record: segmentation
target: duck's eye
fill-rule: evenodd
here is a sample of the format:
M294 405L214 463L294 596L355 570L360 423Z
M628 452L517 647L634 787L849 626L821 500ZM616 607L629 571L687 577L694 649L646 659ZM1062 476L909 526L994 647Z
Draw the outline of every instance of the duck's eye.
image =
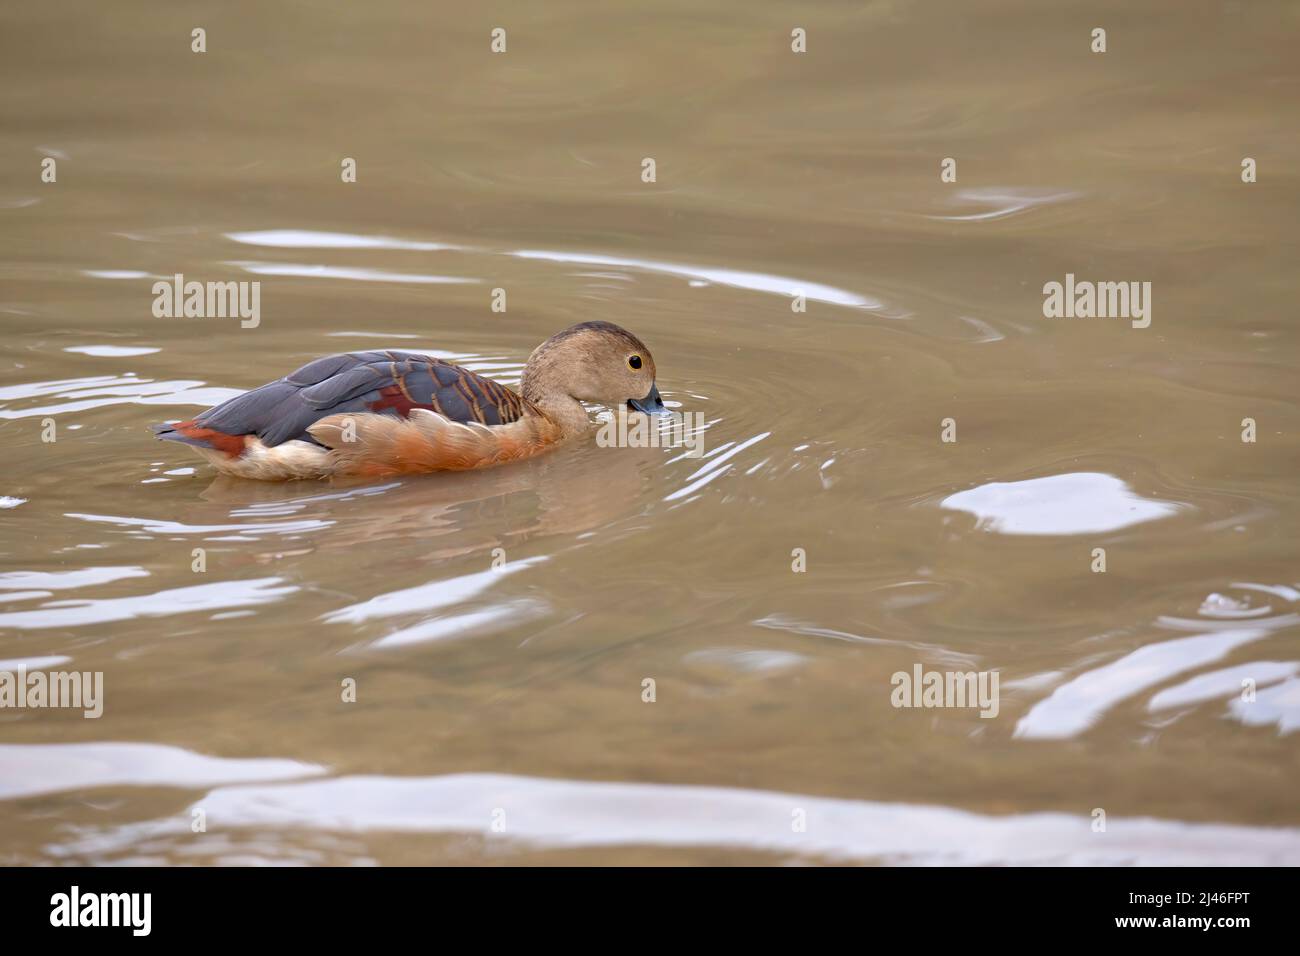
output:
M628 362L629 366L634 369L640 369L642 366L642 358L638 355L633 355L629 357Z

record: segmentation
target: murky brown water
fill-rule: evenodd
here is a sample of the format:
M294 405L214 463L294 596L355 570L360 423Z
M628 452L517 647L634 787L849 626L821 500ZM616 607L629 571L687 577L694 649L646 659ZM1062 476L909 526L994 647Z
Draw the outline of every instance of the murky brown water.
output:
M1298 4L661 3L611 11L562 1L502 11L379 1L365 4L34 4L0 13L0 436L3 440L0 668L104 672L104 711L0 709L0 862L1300 862L1300 510L1296 340ZM653 348L666 400L706 416L704 461L671 449L580 446L498 472L366 483L262 485L214 478L205 464L148 431L330 352L387 346L438 351L513 384L532 346L566 325L597 317L627 325ZM154 318L152 282L179 273L191 280L260 280L262 321ZM999 713L891 706L892 674L924 670L998 672ZM1151 320L1043 317L1044 283L1079 280L1151 282ZM1089 51L1092 27L1108 29L1106 54ZM507 53L489 51L494 26L507 28ZM806 28L808 53L790 51L792 28ZM207 29L207 53L190 52L193 27ZM1258 183L1242 183L1242 158L1257 160ZM940 182L943 158L957 159L957 182ZM489 309L494 287L508 290L507 312Z

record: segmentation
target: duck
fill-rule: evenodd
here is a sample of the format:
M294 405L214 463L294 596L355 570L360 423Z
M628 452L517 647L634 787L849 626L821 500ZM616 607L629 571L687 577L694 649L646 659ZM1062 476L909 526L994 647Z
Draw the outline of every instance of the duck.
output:
M657 416L667 412L657 387L655 360L643 342L628 330L608 321L587 321L557 332L532 351L525 365L518 392L459 365L418 352L391 350L349 352L316 359L286 376L225 401L188 420L152 426L157 439L190 445L223 475L258 480L321 479L335 477L373 477L486 468L531 458L585 434L591 426L586 402Z

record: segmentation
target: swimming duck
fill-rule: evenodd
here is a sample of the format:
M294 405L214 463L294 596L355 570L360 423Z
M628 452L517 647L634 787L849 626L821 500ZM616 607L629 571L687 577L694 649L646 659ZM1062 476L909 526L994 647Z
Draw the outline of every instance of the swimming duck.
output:
M223 474L267 480L470 470L528 458L586 432L590 422L583 402L623 406L651 415L666 412L655 382L656 366L648 349L636 336L611 322L595 321L577 324L552 336L531 353L524 370L519 393L457 365L424 354L398 351L370 351L333 355L313 361L289 375L224 402L187 421L153 426L157 438L192 445Z

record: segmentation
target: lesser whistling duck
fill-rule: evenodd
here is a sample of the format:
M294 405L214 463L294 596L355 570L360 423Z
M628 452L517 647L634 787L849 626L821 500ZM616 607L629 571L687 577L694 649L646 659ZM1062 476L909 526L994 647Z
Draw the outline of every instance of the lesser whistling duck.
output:
M582 401L631 408L651 415L665 412L655 381L656 367L649 350L635 335L610 322L592 321L563 330L536 347L526 363L519 393L457 365L423 354L398 351L355 352L321 358L280 379L221 403L188 421L153 426L158 438L192 445L223 474L266 480L469 470L528 458L587 431L590 422Z

